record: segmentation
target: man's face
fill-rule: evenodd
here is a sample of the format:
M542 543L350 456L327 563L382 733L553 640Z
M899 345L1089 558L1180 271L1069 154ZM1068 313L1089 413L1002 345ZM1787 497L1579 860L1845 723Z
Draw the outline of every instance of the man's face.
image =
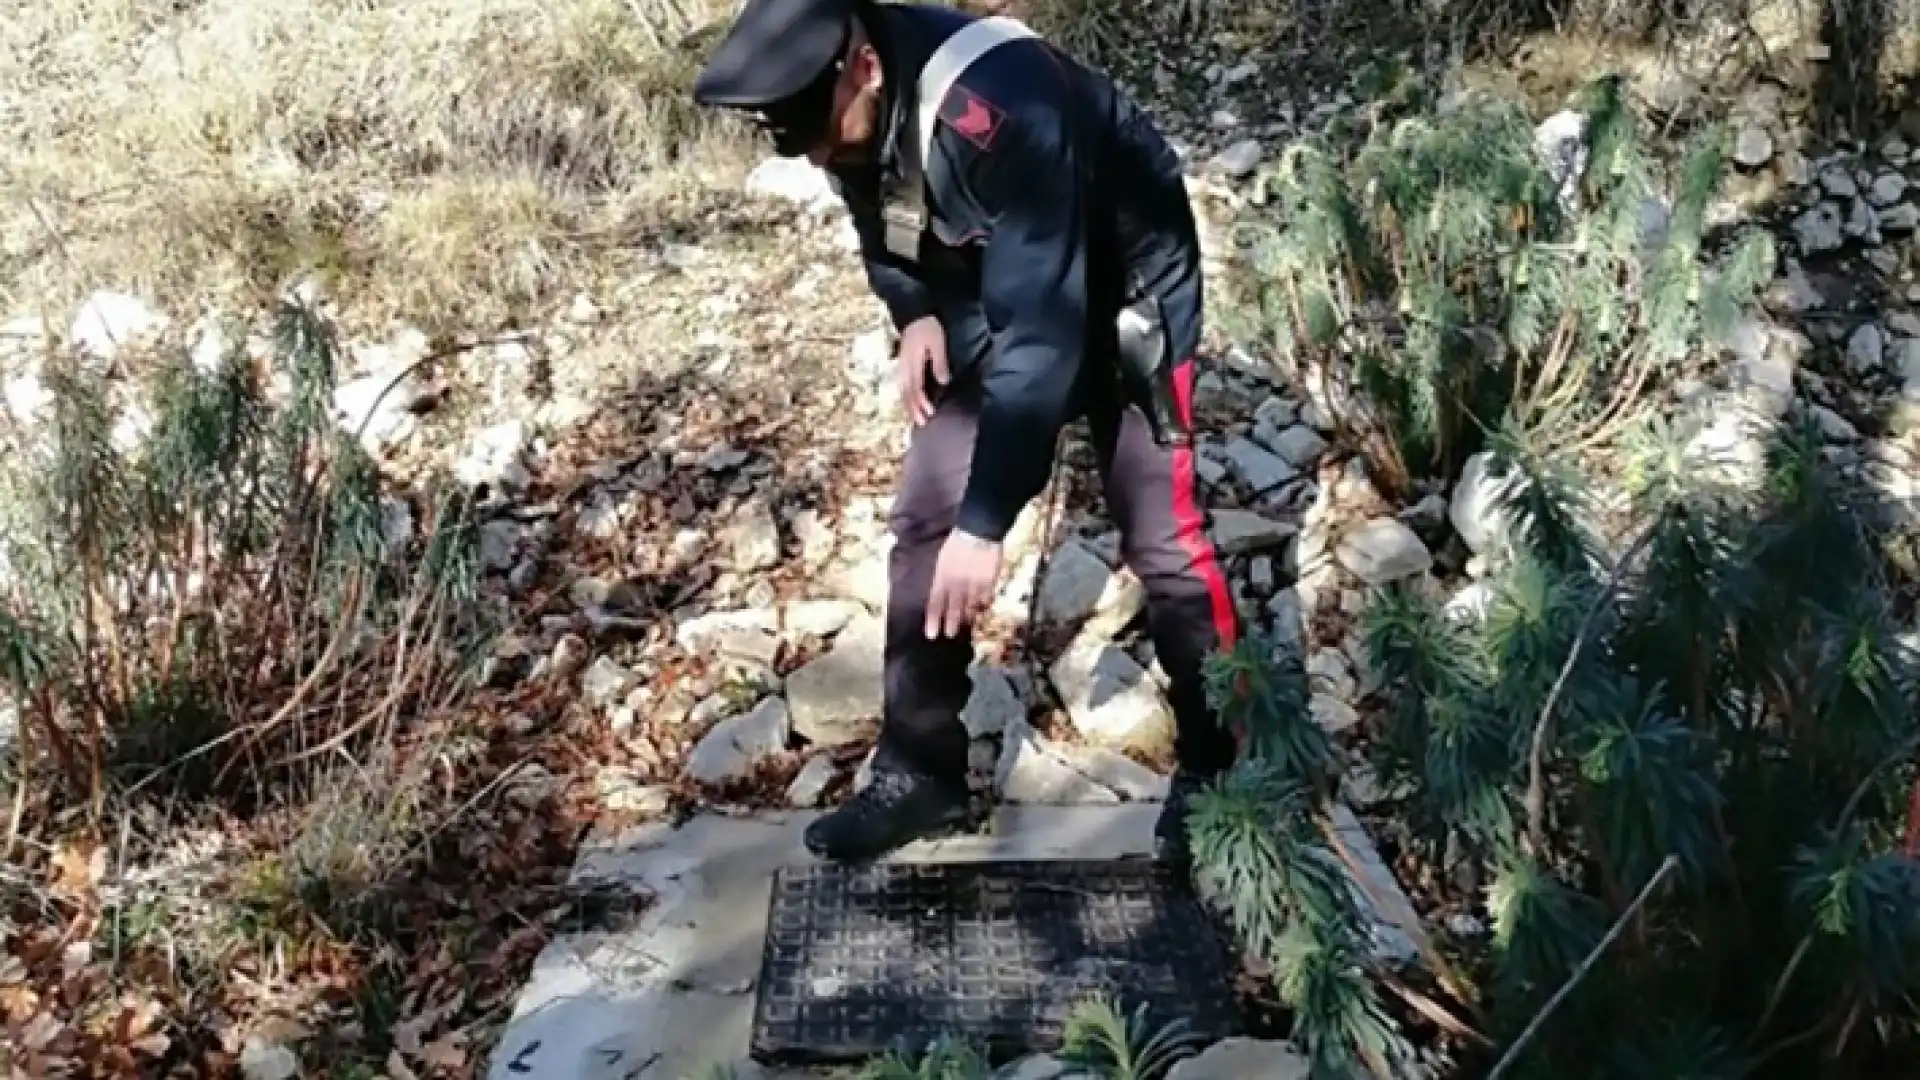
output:
M816 167L863 162L870 155L873 138L878 127L883 73L876 53L869 43L859 42L835 79L829 116L823 134L805 155Z

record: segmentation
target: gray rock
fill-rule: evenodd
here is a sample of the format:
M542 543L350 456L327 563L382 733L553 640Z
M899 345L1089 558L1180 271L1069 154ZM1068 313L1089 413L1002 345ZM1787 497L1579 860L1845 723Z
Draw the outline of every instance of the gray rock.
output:
M801 808L813 807L818 804L826 789L835 779L837 772L831 759L824 754L814 756L806 762L789 786L786 793L787 800L790 805Z
M581 692L588 702L596 707L604 708L619 703L640 681L639 676L607 656L600 656L582 676Z
M1129 571L1115 571L1082 541L1068 541L1048 560L1038 599L1038 618L1044 623L1081 626L1087 634L1112 636L1139 614L1145 603L1145 586Z
M1882 211L1879 216L1879 224L1882 230L1889 233L1913 233L1920 224L1920 208L1910 202L1904 202Z
M1357 711L1343 700L1323 693L1316 693L1310 700L1310 716L1329 734L1341 734L1357 726L1361 720Z
M1288 588L1276 593L1265 607L1272 622L1274 636L1279 643L1299 647L1304 640L1304 615L1301 598L1296 589Z
M1166 1080L1310 1080L1311 1062L1290 1043L1235 1037L1215 1044L1203 1052L1178 1063L1168 1072Z
M882 549L856 561L830 567L821 579L822 586L834 595L859 602L870 611L879 612L885 609L889 587L888 554L891 544L890 539L882 544Z
M595 786L602 805L607 809L617 813L662 814L670 807L671 791L668 787L641 783L631 769L604 767L595 774Z
M169 326L169 320L136 296L101 289L89 295L79 306L69 329L69 343L82 355L101 361L110 360L123 348L144 344Z
M1103 787L1130 801L1164 801L1170 785L1170 779L1113 750L1102 747L1066 746L1059 749L1062 757L1078 771Z
M746 777L759 763L784 751L791 733L789 709L786 702L777 697L768 697L745 714L721 720L697 743L687 761L686 775L698 783L715 784Z
M1369 916L1372 951L1377 959L1395 966L1405 966L1419 955L1409 928L1419 929L1419 918L1406 893L1380 855L1364 827L1344 803L1335 802L1331 809L1334 831L1341 845L1358 865L1358 874L1353 874Z
M1342 566L1369 585L1378 586L1426 573L1432 567L1432 557L1427 548L1407 526L1393 518L1375 518L1344 534L1336 546L1335 555Z
M1849 368L1857 374L1869 374L1879 369L1883 363L1885 348L1885 336L1878 323L1868 322L1858 327L1849 338L1847 346L1847 359Z
M285 1045L265 1040L250 1034L243 1042L240 1057L240 1068L244 1080L291 1080L300 1074L301 1064L297 1055Z
M995 786L1007 802L1048 805L1072 805L1114 803L1120 801L1116 793L1097 783L1050 749L1040 735L1022 722L1007 729L995 777Z
M1266 596L1273 592L1277 583L1272 558L1262 555L1254 558L1249 565L1248 578L1248 585L1257 595Z
M1877 177L1867 193L1867 199L1875 206L1885 208L1898 203L1904 196L1908 186L1908 180L1899 172L1886 172Z
M1850 203L1846 220L1843 229L1848 236L1862 240L1869 244L1876 244L1880 242L1878 215L1865 199L1855 199Z
M1294 425L1299 417L1300 410L1297 404L1287 398L1277 395L1268 395L1254 410L1254 419L1255 423L1278 432Z
M1314 465L1327 448L1327 441L1312 426L1297 424L1280 432L1273 442L1269 444L1274 453L1296 469L1307 469Z
M749 194L778 199L800 205L815 213L830 211L842 205L826 173L803 158L793 159L774 157L763 161L748 174L744 185Z
M1470 582L1453 595L1443 607L1442 616L1458 625L1469 625L1484 618L1494 598L1494 585L1488 581L1483 580Z
M1509 508L1515 491L1515 476L1492 476L1493 454L1487 450L1471 456L1464 464L1448 505L1448 518L1469 549L1477 555L1488 555L1504 548L1511 540L1512 521Z
M756 501L748 506L732 530L730 544L734 571L746 573L771 568L779 563L781 556L781 540L778 526L770 509L763 503Z
M1251 511L1231 509L1212 510L1209 533L1217 552L1224 556L1247 554L1282 547L1299 532L1296 525L1272 519Z
M1330 695L1342 701L1350 701L1355 697L1358 687L1356 679L1346 656L1339 649L1323 648L1315 651L1309 656L1304 666L1312 690Z
M995 1080L1060 1080L1066 1070L1066 1066L1052 1056L1043 1054L1026 1058L1013 1063L996 1073Z
M1470 913L1464 912L1456 912L1448 917L1446 924L1450 933L1458 937L1477 937L1485 933L1486 929L1484 924Z
M1585 169L1589 151L1587 143L1587 118L1583 113L1568 109L1550 117L1536 127L1533 140L1535 153L1556 185L1557 197L1564 205L1571 205L1577 197L1577 182Z
M1833 203L1823 202L1801 214L1792 221L1792 228L1797 243L1802 253L1813 254L1840 249L1844 245L1843 219L1840 211Z
M1764 165L1773 157L1774 145L1771 135L1759 124L1750 122L1742 127L1736 139L1734 158L1739 165L1751 169Z
M832 529L828 527L817 510L808 509L796 513L790 523L792 532L801 545L803 561L810 570L817 569L822 566L831 558L838 539Z
M682 622L675 629L674 642L681 648L690 652L699 652L722 647L726 641L744 634L775 634L779 625L779 613L769 608L750 608L709 612Z
M1752 490L1764 474L1766 451L1764 432L1753 416L1743 412L1737 407L1711 408L1712 420L1690 440L1682 454L1689 467L1700 470L1717 481L1745 490Z
M1802 268L1790 263L1785 275L1777 280L1768 287L1766 295L1769 304L1789 312L1798 314L1820 309L1826 305L1826 299Z
M1851 423L1834 411L1824 406L1814 405L1811 409L1812 416L1826 439L1833 442L1851 442L1859 440L1859 432Z
M883 702L882 668L883 664L884 624L878 617L864 616L851 622L835 639L828 652L787 677L786 687L794 731L818 747L834 747L859 740L869 734L874 721L879 717Z
M576 523L577 530L587 536L602 540L611 540L617 536L621 525L621 510L605 492L596 492L590 505L580 511Z
M1144 669L1122 649L1108 642L1083 637L1076 640L1052 666L1049 673L1076 728L1093 743L1120 748L1136 748L1154 755L1170 746L1173 718L1168 702Z
M335 387L332 404L336 420L341 430L349 435L357 433L362 444L370 453L378 454L388 446L401 441L414 430L413 410L427 399L427 391L410 375L401 376L395 381L396 373L378 373L350 380Z
M1844 199L1856 197L1859 193L1858 184L1843 165L1831 165L1820 171L1819 180L1822 188L1830 195L1836 198Z
M1230 177L1243 178L1250 176L1259 165L1265 151L1259 140L1250 138L1238 141L1219 152L1214 159L1215 167Z
M509 519L492 519L482 523L479 532L479 552L483 566L491 571L503 571L513 567L517 558L519 545L527 530L523 524Z
M452 467L456 480L470 487L488 486L516 492L524 489L531 479L522 459L529 445L530 437L525 424L518 420L510 420L481 429L472 436L466 452Z
M1257 495L1270 491L1293 480L1299 471L1277 456L1244 437L1235 437L1225 445L1224 454L1229 471Z
M816 637L826 637L840 632L855 618L863 614L863 607L854 601L835 599L797 600L786 605L782 619L783 628L788 634Z
M1733 324L1725 344L1733 356L1730 378L1731 388L1751 402L1766 415L1777 418L1785 415L1794 398L1794 377L1799 363L1793 333L1772 326L1764 317L1753 314L1743 314Z
M1890 312L1886 317L1887 328L1895 335L1901 338L1920 338L1920 315L1910 311Z
M1026 710L1011 680L1003 670L995 666L976 664L970 670L972 689L960 717L971 738L980 739L999 734L1012 725L1025 721Z
M1920 397L1920 338L1901 341L1896 345L1892 359L1892 365L1903 382L1902 395L1908 398Z

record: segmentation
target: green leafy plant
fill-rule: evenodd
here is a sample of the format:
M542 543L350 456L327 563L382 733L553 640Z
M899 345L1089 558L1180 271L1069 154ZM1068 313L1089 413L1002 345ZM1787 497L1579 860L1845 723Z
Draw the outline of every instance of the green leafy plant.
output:
M21 767L39 770L48 792L101 805L110 788L131 790L159 783L201 794L257 792L257 782L292 779L300 763L391 739L409 717L443 707L467 687L492 627L477 600L478 531L463 490L429 490L421 535L392 535L375 465L332 414L337 348L327 325L291 300L279 313L267 362L247 354L245 333L228 332L235 345L216 357L169 354L141 358L145 377L131 386L113 382L70 353L49 353L41 369L48 399L38 416L0 429L0 567L0 691L20 705L25 742Z
M1702 263L1706 214L1724 173L1726 134L1716 128L1701 134L1677 169L1671 210L1656 201L1657 173L1617 79L1592 83L1576 104L1584 126L1584 159L1557 165L1538 152L1532 119L1509 100L1473 94L1442 110L1419 112L1377 129L1350 161L1326 139L1298 142L1262 177L1254 211L1238 231L1246 262L1234 285L1238 318L1251 339L1268 341L1284 372L1305 395L1332 405L1327 411L1368 454L1377 480L1392 495L1406 494L1417 476L1452 475L1493 430L1512 428L1538 449L1580 451L1603 445L1638 419L1649 390L1693 352L1704 335L1717 335L1772 273L1773 251L1765 231L1750 230L1711 267Z
M1494 1039L1512 1040L1579 971L1581 979L1510 1064L1509 1076L1742 1076L1869 1075L1920 1047L1920 872L1905 835L1920 712L1913 650L1899 635L1893 585L1882 568L1870 494L1826 459L1818 431L1787 426L1763 435L1761 484L1732 484L1689 452L1683 428L1653 424L1627 443L1636 535L1617 555L1573 558L1545 532L1523 533L1487 585L1489 601L1477 617L1450 617L1430 594L1409 588L1381 595L1363 618L1369 661L1384 674L1376 762L1407 793L1407 825L1430 853L1450 843L1489 869L1484 995ZM1563 475L1532 495L1569 521L1582 494ZM1632 904L1670 859L1676 869L1640 908ZM1589 969L1584 961L1613 927L1618 937Z
M1293 1013L1293 1035L1320 1075L1389 1077L1411 1060L1412 1047L1379 998L1364 905L1344 856L1327 837L1327 816L1341 762L1336 748L1306 708L1306 677L1297 648L1256 632L1209 659L1208 686L1212 705L1236 730L1245 749L1236 766L1194 800L1189 825L1198 884L1223 904L1244 947L1273 968L1277 996Z
M1114 1001L1101 996L1079 1004L1067 1018L1059 1057L1065 1065L1111 1080L1160 1080L1171 1068L1198 1048L1199 1041L1181 1020L1155 1028L1143 1006L1125 1015Z
M923 1054L912 1056L898 1052L890 1053L861 1071L859 1080L989 1080L994 1071L982 1054L961 1040L943 1037L932 1042Z

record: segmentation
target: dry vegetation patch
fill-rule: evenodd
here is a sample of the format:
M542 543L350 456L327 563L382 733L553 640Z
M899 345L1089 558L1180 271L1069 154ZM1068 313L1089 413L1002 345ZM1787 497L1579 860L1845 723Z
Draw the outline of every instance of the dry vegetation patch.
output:
M306 0L269 4L182 4L167 0L66 0L23 8L8 26L0 102L16 147L0 177L8 249L0 268L0 292L13 306L66 305L83 290L107 284L144 292L163 304L270 293L295 275L319 271L350 309L372 319L396 316L469 327L521 313L566 289L599 253L619 246L639 217L659 213L693 183L727 173L745 159L746 140L734 126L696 111L685 91L703 49L701 32L727 9L716 0L568 0L427 0L421 3Z

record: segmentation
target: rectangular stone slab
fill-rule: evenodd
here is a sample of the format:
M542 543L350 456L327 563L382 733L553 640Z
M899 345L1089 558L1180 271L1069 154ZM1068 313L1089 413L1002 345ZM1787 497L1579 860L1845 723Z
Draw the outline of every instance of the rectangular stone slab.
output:
M758 1061L773 1065L859 1061L945 1034L991 1050L996 1059L1057 1049L1071 1008L1095 996L1106 996L1128 1013L1143 1004L1153 1025L1179 1020L1212 1042L1239 1033L1240 1021L1231 988L1233 967L1227 947L1197 901L1153 861L1138 858L1107 861L993 861L969 863L889 863L864 867L812 865L783 869L775 875L753 1018L752 1053Z

